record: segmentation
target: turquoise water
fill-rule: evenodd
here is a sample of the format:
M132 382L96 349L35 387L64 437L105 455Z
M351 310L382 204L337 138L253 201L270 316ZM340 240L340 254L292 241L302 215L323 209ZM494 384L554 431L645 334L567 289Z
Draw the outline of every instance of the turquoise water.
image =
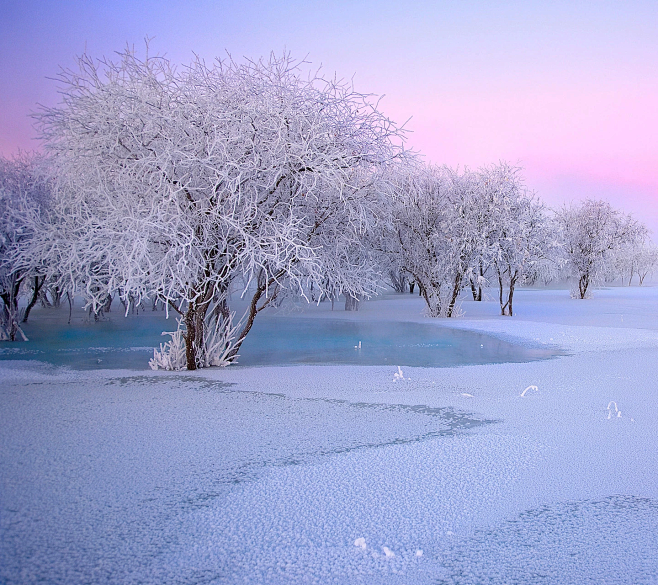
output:
M425 367L447 367L472 364L498 363L531 361L556 356L553 350L528 348L475 332L456 330L428 324L380 321L370 322L296 318L292 319L274 318L255 323L252 331L243 344L238 362L243 365L304 364L402 365Z
M533 349L510 343L487 335L427 324L382 321L368 322L290 317L263 316L258 318L240 351L238 366L304 364L402 365L428 367L445 367L473 364L520 362L549 358L558 354L555 350ZM137 370L148 370L148 360L153 356L153 348L168 340L161 332L175 330L175 320L167 320L160 314L145 314L137 316L113 315L109 321L85 323L80 320L71 324L40 324L37 318L24 328L30 342L0 342L0 359L34 359L77 369L121 368Z

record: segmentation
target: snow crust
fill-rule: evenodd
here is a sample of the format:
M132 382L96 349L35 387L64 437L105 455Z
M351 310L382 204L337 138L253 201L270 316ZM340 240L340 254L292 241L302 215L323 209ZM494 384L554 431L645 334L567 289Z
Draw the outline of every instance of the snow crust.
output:
M416 296L388 297L363 304L359 313L330 312L322 305L300 313L305 317L402 320L478 330L531 346L556 345L569 354L543 361L443 368L419 368L387 366L233 367L190 373L67 370L32 361L0 361L0 581L10 583L234 583L448 584L503 583L655 583L658 579L658 287L602 289L591 301L570 300L565 290L519 290L515 318L497 317L497 302L462 302L465 319L433 321L421 317L422 303ZM610 400L617 404L614 417L608 417Z

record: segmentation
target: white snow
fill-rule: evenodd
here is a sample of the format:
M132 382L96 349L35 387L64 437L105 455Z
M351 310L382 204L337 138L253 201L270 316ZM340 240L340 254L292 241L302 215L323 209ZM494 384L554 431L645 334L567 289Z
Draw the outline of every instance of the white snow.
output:
M531 346L556 345L568 353L552 360L436 369L404 367L404 384L396 383L396 366L317 366L230 368L188 373L66 370L30 361L0 361L0 581L11 583L322 583L361 584L490 583L656 583L658 569L658 287L600 289L589 301L570 300L567 290L518 290L513 318L497 317L497 302L463 302L464 319L433 321L422 317L423 303L417 296L390 296L362 304L359 313L331 312L325 304L305 311L303 317L402 320L478 330Z

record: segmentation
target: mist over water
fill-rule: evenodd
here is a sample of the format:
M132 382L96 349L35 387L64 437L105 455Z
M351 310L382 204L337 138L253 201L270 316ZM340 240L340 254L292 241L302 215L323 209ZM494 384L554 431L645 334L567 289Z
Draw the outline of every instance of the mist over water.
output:
M427 324L380 321L359 322L336 320L269 318L255 324L254 329L242 346L238 363L244 365L307 364L400 365L423 367L446 367L473 364L520 362L544 359L557 355L556 351L548 349L533 349L510 343L488 335Z

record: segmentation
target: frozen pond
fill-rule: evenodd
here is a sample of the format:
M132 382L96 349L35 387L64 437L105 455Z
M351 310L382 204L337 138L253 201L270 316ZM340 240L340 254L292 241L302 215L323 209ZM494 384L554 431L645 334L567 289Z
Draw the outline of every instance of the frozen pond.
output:
M243 366L306 364L398 365L426 367L448 367L462 365L529 361L549 358L559 354L556 350L524 347L487 335L469 331L455 330L437 325L388 321L354 321L334 319L291 318L262 316L257 319L252 330L242 346L238 363ZM37 319L26 327L30 342L0 343L0 359L36 359L60 366L64 365L77 369L95 369L102 368L146 370L154 348L167 339L160 333L175 328L175 320L147 314L125 317L116 315L106 322L91 323L75 322L71 325L61 324L44 328Z

